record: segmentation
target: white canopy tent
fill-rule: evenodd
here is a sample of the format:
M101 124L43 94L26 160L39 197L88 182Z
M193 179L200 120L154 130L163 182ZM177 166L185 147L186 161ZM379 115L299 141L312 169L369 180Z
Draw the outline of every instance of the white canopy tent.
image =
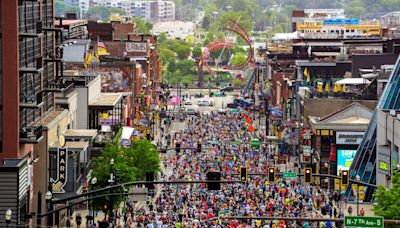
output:
M358 85L369 84L370 82L369 80L362 78L347 78L340 80L335 83L335 84L342 85Z

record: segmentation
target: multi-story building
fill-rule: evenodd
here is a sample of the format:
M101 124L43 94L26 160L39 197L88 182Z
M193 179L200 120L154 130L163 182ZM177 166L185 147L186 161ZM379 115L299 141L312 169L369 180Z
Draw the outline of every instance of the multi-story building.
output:
M303 22L305 19L310 20L314 20L335 19L343 19L345 18L344 9L302 9L300 10L293 10L292 13L292 25L293 33L297 28L297 24Z
M48 88L55 80L59 73L60 59L60 40L62 36L55 34L60 32L54 26L54 0L27 1L20 0L18 1L1 1L0 7L1 23L1 29L0 48L1 52L0 71L1 104L0 115L0 183L11 183L4 188L2 184L0 196L0 214L3 214L9 208L13 211L12 226L18 226L27 225L31 222L32 214L39 207L41 211L45 211L45 205L44 195L48 190L49 181L48 170L48 136L53 135L57 138L57 130L52 130L60 128L58 116L62 113L55 111L54 92ZM6 226L2 223L1 228Z
M115 7L120 9L126 12L126 14L134 17L141 18L151 21L171 21L175 20L175 4L173 1L159 0L144 1L142 0L137 1L133 0L100 0L97 4L107 7Z
M65 3L72 5L78 6L80 10L80 15L82 19L83 14L87 12L89 10L90 4L90 0L64 0Z

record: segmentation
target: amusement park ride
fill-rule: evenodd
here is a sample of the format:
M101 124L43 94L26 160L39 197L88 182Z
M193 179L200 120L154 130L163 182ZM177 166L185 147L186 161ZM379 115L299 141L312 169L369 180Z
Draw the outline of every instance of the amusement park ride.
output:
M241 70L250 65L252 69L252 72L245 85L241 93L242 100L244 99L249 91L252 87L252 82L254 81L253 92L259 91L259 95L263 97L265 94L262 89L262 82L260 79L260 74L259 63L255 63L254 53L251 38L245 28L240 24L236 21L229 19L228 24L225 29L234 33L243 39L248 46L248 51L246 60L244 62L237 65L230 65L224 66L224 69L229 70ZM221 49L224 51L224 49L230 49L234 47L233 41L229 39L223 40L218 40L211 42L203 52L202 55L202 68L203 68L212 75L215 75L216 73L208 64L208 60L211 52ZM259 96L255 96L255 104L259 103L257 97Z

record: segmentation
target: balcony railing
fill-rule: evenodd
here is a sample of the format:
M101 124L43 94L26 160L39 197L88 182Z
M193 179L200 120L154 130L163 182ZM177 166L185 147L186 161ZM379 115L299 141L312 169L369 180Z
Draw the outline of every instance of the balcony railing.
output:
M20 142L23 143L35 144L39 143L42 139L43 138L42 133L42 126L38 126L34 127L31 127L25 128L20 129Z

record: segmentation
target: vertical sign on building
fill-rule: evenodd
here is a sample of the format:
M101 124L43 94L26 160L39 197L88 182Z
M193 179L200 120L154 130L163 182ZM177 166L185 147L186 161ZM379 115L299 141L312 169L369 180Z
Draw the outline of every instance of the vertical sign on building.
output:
M53 183L52 185L53 193L65 193L64 187L67 181L67 172L68 154L68 150L65 146L65 139L63 135L59 135L59 143L57 159L58 166L57 170L58 170L57 174L57 178Z
M287 98L285 106L286 112L286 116L287 120L289 120L290 122L291 116L291 98Z

